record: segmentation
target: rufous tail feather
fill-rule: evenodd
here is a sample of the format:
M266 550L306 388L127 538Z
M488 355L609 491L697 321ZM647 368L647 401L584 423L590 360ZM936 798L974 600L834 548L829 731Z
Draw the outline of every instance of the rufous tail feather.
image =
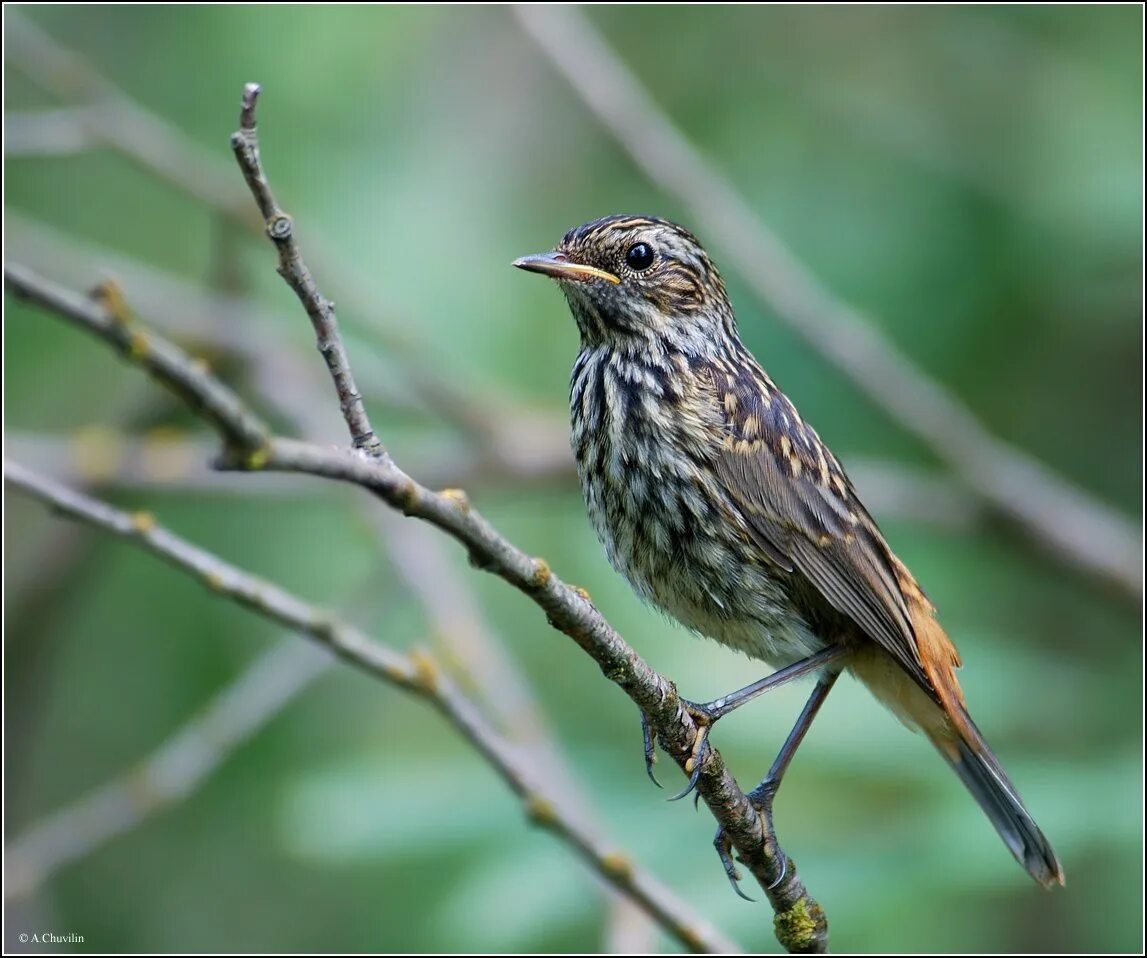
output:
M1047 888L1064 883L1063 870L1049 842L1024 806L1017 792L967 711L963 694L955 674L961 662L958 653L935 618L929 602L921 595L913 610L913 625L924 670L940 700L949 722L922 726L924 731L976 800L1016 859L1038 883Z

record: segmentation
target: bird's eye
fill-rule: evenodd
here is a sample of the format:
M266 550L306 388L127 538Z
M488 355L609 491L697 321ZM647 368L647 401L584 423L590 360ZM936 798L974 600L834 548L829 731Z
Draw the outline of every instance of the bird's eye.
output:
M652 247L645 243L637 243L629 248L626 254L626 262L630 268L636 271L643 271L649 268L653 264L654 258L654 253Z

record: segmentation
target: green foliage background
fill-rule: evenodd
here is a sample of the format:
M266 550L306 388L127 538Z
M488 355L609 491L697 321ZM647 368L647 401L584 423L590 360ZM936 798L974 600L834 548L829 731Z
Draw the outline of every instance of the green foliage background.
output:
M588 13L662 104L804 260L841 296L871 313L905 352L963 397L994 431L1136 518L1141 506L1142 11L1128 7L596 8ZM515 256L548 248L569 226L615 211L683 215L628 162L502 8L81 7L23 9L142 103L226 160L242 82L261 81L263 153L279 197L307 236L320 236L379 303L379 315L340 314L354 356L379 349L372 325L389 315L449 379L560 415L577 336L555 289L508 267ZM974 712L1066 864L1068 887L1047 895L1028 882L943 763L850 682L841 683L795 765L777 804L782 837L830 917L834 951L1134 951L1142 946L1142 644L1138 609L1046 559L990 522L965 531L887 520L884 530L935 600L967 663L962 676ZM84 934L83 951L273 951L600 950L607 916L593 878L559 844L529 826L514 799L434 713L396 692L339 667L282 714L188 800L59 872L33 900L8 904L8 930ZM69 565L6 595L6 837L137 762L276 638L277 630L128 547L88 532ZM642 773L637 715L585 657L504 584L467 571L491 622L531 678L610 836L751 950L775 950L770 913L730 894L710 847L712 821L651 788ZM404 648L429 641L418 608L395 581L366 526L344 498L315 484L312 496L259 500L239 496L103 493L154 512L174 529L318 602L349 605L385 641ZM219 250L217 223L190 199L109 151L6 161L7 210L204 284ZM691 698L710 698L759 676L758 666L686 634L640 604L607 566L572 484L525 490L486 484L469 489L477 505L511 538L590 591L604 614ZM123 401L151 385L56 320L8 300L5 321L6 428L60 434L115 420ZM935 463L757 303L728 276L746 341L840 456ZM781 691L726 720L715 739L746 786L764 773L805 691ZM261 243L242 241L232 264L282 318L282 337L312 362L308 327ZM57 521L19 497L7 496L6 561L12 571L41 563ZM403 463L427 436L461 442L408 410L375 402L376 425ZM58 105L9 65L7 110Z

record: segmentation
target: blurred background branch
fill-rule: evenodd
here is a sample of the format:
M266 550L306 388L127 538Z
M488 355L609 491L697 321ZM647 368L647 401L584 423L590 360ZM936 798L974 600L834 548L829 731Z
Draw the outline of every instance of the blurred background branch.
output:
M210 208L222 213L245 230L260 230L263 224L251 208L241 184L236 183L225 163L184 136L179 128L138 105L91 65L83 56L59 43L27 17L11 12L5 18L6 32L13 42L5 49L16 65L30 80L62 101L79 101L78 108L54 113L58 129L66 119L74 124L74 136L124 154L146 172L165 180ZM30 153L28 136L16 142L19 152Z
M87 855L106 842L192 794L240 747L330 668L331 658L309 646L283 641L260 656L198 713L157 749L127 773L104 784L25 829L6 843L5 898L21 898L31 894L60 867ZM32 473L15 472L26 480Z

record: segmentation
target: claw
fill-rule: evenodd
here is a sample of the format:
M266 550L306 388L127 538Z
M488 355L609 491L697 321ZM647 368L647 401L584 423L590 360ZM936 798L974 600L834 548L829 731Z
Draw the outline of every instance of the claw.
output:
M769 884L768 889L771 891L782 883L787 874L788 856L778 848L777 850L780 851L781 865L781 872L776 880Z
M763 818L763 824L765 831L766 843L772 843L774 855L779 856L781 867L780 875L768 886L767 890L772 890L782 883L787 875L788 857L777 843L772 809L777 787L777 783L768 778L749 793L747 797L758 809L759 813Z
M656 761L656 755L653 737L647 716L642 711L641 716L645 764L648 777L659 788L663 787L654 774L653 767Z
M694 790L699 780L702 762L695 762L691 775L685 787L678 793L667 800L673 802L683 799Z
M773 828L771 804L776 785L767 780L747 795L764 819L765 839L766 845L772 845L772 855L779 858L781 867L779 876L767 886L766 891L771 891L780 885L787 876L789 859L777 842ZM736 894L744 900L754 902L753 898L747 895L740 886L741 877L732 857L732 844L722 828L718 828L713 843L731 886Z
M685 762L685 769L690 773L690 777L684 789L672 797L668 801L678 801L694 791L699 780L700 774L709 750L708 739L709 724L699 724L689 759Z
M749 902L756 902L753 898L745 893L740 886L741 876L736 867L730 853L731 843L722 829L718 828L713 844L718 854L727 877L734 892L741 898Z

